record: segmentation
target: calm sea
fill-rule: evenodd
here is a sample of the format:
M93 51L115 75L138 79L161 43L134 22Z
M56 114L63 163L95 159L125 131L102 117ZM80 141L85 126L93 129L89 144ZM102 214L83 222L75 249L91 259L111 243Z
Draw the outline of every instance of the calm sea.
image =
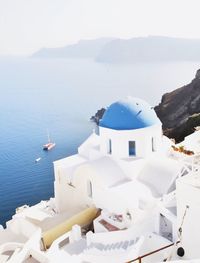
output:
M78 145L85 140L94 127L89 121L90 116L94 114L96 110L128 95L140 97L155 105L160 101L162 94L179 87L191 81L196 71L200 67L200 63L181 63L147 64L141 63L130 65L119 65L99 64L90 60L68 59L44 59L22 58L0 58L0 225L10 219L16 208L24 204L32 205L53 196L53 161L76 153ZM51 152L44 152L41 147L47 140L47 128L49 130L52 140L56 142L56 146ZM35 158L42 158L40 162L35 163Z

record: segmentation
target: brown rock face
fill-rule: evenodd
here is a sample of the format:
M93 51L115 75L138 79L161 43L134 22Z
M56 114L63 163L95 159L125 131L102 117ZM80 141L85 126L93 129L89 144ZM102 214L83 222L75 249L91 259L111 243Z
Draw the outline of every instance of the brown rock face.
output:
M198 70L195 77L190 84L189 84L164 95L162 97L161 103L155 107L155 111L163 124L163 131L166 136L173 138L178 142L183 141L184 137L190 134L194 131L194 127L199 126L200 124L200 70Z

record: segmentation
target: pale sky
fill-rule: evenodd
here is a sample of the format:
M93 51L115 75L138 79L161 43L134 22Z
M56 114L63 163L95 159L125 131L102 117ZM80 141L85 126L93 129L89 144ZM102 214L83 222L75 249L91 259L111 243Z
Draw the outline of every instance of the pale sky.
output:
M115 37L128 38L140 36L156 35L180 37L191 38L200 38L200 0L0 0L0 55L28 55L42 47L57 47L62 46L76 42L81 39L91 39L101 37Z

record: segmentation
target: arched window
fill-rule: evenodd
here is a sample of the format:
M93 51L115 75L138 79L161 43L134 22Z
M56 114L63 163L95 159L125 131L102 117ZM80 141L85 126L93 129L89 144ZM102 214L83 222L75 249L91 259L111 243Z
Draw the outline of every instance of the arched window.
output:
M112 142L110 138L108 141L107 150L108 155L109 154L112 154Z
M87 191L88 197L92 198L92 193L93 195L92 190L92 184L90 180L88 180L87 183Z
M135 141L129 141L129 156L135 156L136 154L136 145Z

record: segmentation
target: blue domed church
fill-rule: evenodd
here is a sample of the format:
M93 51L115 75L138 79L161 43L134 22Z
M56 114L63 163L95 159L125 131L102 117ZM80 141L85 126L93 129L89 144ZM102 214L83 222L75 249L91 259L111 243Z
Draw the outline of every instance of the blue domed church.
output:
M100 122L100 129L101 151L105 154L109 154L119 158L138 157L144 157L149 154L153 152L159 151L162 134L162 130L161 123L156 114L153 108L149 104L142 100L137 98L129 97L125 99L114 103L109 106L105 112Z
M147 203L155 197L160 196L167 192L173 181L171 177L178 174L177 168L174 164L174 161L168 160L168 152L172 143L169 139L162 135L162 130L161 123L154 110L149 104L142 100L137 98L128 97L110 105L105 112L99 124L99 134L93 133L82 143L78 149L78 153L67 158L54 162L55 176L55 198L59 211L62 212L76 208L80 211L86 207L94 206L111 213L121 214L132 213L133 207L138 207L138 201L133 195L139 191L142 202ZM167 176L162 188L156 184L161 174ZM96 228L101 228L98 222ZM66 206L66 200L70 200Z

